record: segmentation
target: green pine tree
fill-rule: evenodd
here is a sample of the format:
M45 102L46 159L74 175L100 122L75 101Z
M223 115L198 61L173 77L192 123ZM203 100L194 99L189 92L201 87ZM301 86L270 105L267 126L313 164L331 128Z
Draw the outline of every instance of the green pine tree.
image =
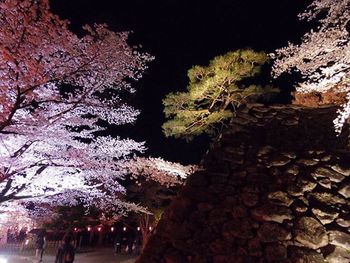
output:
M233 117L236 108L243 104L256 101L262 94L278 92L278 89L249 84L244 84L243 80L257 76L261 72L261 68L268 60L268 56L263 52L257 52L249 49L230 52L224 55L215 57L206 67L200 66L194 66L188 72L189 84L186 92L169 93L163 101L165 116L169 119L162 126L165 135L190 140L195 136L205 133L212 135L216 134L216 131L221 128L225 121Z

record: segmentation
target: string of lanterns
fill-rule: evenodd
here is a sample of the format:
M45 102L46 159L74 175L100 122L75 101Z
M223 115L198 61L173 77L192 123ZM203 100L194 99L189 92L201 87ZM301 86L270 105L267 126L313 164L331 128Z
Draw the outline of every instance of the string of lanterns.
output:
M83 230L85 229L89 232L96 230L99 232L100 232L105 228L101 226L96 227L88 226L83 228L79 228L75 227L74 230L74 232L78 232ZM111 232L115 232L116 230L116 228L112 226L112 227L109 228L110 233ZM127 231L127 227L124 226L122 229L123 232L125 232ZM150 232L154 229L152 228L154 227L150 226L149 225L148 229ZM141 231L141 228L139 227L137 227L137 231Z

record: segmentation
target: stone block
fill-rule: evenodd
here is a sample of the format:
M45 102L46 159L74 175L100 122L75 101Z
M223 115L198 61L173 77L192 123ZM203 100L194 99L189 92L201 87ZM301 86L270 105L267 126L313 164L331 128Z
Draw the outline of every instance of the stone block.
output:
M344 232L338 231L330 231L329 234L329 243L336 246L340 247L347 250L350 250L350 234Z
M293 237L292 236L289 230L285 229L284 227L279 224L275 223L263 223L261 227L258 230L257 234L261 242L265 243L281 241L289 240Z
M328 245L328 236L325 228L319 221L314 218L310 217L301 217L297 222L295 232L295 240L306 247L312 249L317 249L325 246Z

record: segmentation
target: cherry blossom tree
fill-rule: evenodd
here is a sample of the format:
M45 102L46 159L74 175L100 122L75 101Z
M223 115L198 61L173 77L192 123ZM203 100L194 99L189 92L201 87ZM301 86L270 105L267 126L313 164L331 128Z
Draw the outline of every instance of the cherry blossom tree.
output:
M202 167L195 165L184 165L167 161L161 158L150 158L138 157L133 160L125 163L125 168L128 170L135 182L135 183L127 186L128 199L141 204L148 209L149 213L131 213L130 217L139 225L142 236L142 249L143 249L152 233L152 229L154 229L158 223L166 207L169 203L176 195L179 190L186 181L186 178L193 173L202 169Z
M147 180L151 180L165 186L175 186L183 183L188 176L196 171L201 170L200 166L194 165L182 165L178 163L167 161L161 158L154 158L150 157L146 158L142 157L138 157L134 159L123 163L123 167L127 172L137 180L138 177L141 176Z
M118 160L126 160L136 153L145 151L144 143L117 137L95 137L96 132L103 129L95 123L101 119L111 124L120 125L134 122L139 112L122 101L118 95L121 90L133 91L129 82L138 80L152 57L137 51L127 44L128 32L116 33L109 30L106 25L84 26L85 34L79 37L69 30L69 22L61 19L50 11L48 0L0 0L0 194L0 205L17 204L23 200L44 203L51 205L84 203L108 210L143 210L138 205L124 202L119 198L125 191L116 179L123 178L125 171L121 170Z
M314 0L309 6L306 11L300 14L299 18L314 22L317 27L305 34L299 44L295 44L289 43L288 46L277 50L273 56L276 58L273 70L275 75L278 76L284 72L290 72L295 70L301 74L304 78L303 82L299 83L296 88L297 93L327 93L327 92L347 94L347 101L342 107L337 118L334 122L336 131L340 132L343 125L350 115L350 43L349 32L350 0L340 0L336 1L330 0Z

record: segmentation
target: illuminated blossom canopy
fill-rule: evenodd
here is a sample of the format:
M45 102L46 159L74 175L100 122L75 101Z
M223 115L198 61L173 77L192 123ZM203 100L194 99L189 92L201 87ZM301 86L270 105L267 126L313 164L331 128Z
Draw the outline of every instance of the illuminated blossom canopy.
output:
M127 44L128 32L116 33L111 31L104 25L84 26L85 34L80 38L68 29L68 23L50 12L48 0L0 0L0 163L0 205L6 206L27 200L55 205L84 203L108 210L143 210L135 204L130 204L117 199L126 191L115 179L124 177L125 172L118 164L118 160L126 160L136 153L145 151L144 143L117 137L95 137L95 132L103 129L95 123L101 119L111 124L118 125L134 122L139 112L122 101L118 95L119 91L126 90L133 92L128 80L138 80L146 67L146 63L153 59L149 55L140 53Z
M336 131L340 132L343 125L350 115L350 43L349 32L350 0L314 0L309 6L306 11L300 14L298 18L310 21L315 20L317 27L304 35L300 44L290 44L286 47L280 49L273 55L276 59L273 67L274 75L278 76L284 72L290 72L296 69L304 77L304 81L296 87L296 92L303 93L318 92L322 93L330 91L337 93L347 93L347 102L341 109L337 118L334 122Z
M152 180L166 186L172 186L181 184L191 174L200 169L200 167L195 165L180 165L182 164L167 161L161 158L148 158L138 157L134 159L125 162L123 166L128 172L130 174L137 179L138 176L146 177L146 180Z

